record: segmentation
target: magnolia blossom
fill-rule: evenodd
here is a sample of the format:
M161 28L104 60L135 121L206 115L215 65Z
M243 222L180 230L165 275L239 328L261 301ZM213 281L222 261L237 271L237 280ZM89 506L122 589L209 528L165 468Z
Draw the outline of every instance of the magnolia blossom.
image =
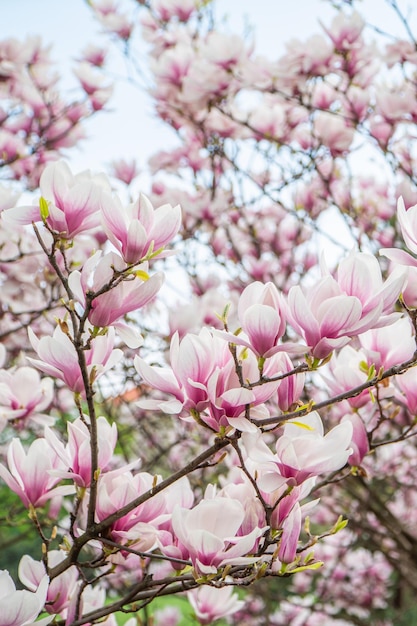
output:
M337 395L348 391L366 382L368 377L366 369L367 365L367 358L366 353L362 350L356 350L350 345L344 347L334 355L328 365L329 374L322 374L322 376L332 394ZM369 390L367 388L359 394L352 397L347 400L352 407L359 408L367 404L370 400Z
M406 272L399 270L391 274L387 280L383 282L380 265L374 255L352 251L347 257L340 262L337 271L337 282L342 291L346 294L358 298L362 307L362 313L361 326L368 326L372 321L373 327L379 327L388 324L397 319L397 315L390 313L400 293L406 282ZM359 332L365 332L362 328Z
M154 0L153 7L163 21L167 21L177 16L179 20L186 22L194 11L198 8L198 0Z
M402 235L405 242L410 251L415 255L417 254L417 205L412 206L406 211L404 201L401 196L397 203L397 217L401 230ZM406 266L410 267L413 271L412 278L415 278L415 269L417 266L417 259L413 256L404 250L393 248L385 248L380 250L380 254L388 258L393 261L395 265ZM410 285L409 289L414 294L415 290Z
M351 423L353 428L351 443L352 452L348 459L349 465L355 466L359 466L370 449L368 435L363 421L357 412L345 415L342 419L342 422L347 421Z
M281 562L286 563L291 563L296 558L299 536L300 536L302 520L301 511L301 507L297 501L294 506L284 521L283 526L283 530L278 552L278 557Z
M397 205L397 218L401 228L402 235L407 246L412 253L417 254L417 205L411 206L406 210L403 198L399 197Z
M0 370L0 419L13 420L24 420L30 418L41 423L51 423L54 419L42 413L51 404L53 397L53 383L52 379L48 378L41 379L37 371L29 367L22 367L15 370Z
M222 332L218 334L233 343L249 347L256 355L268 358L285 347L276 344L286 330L285 308L283 300L275 286L271 283L254 282L246 287L239 298L238 309L238 318L245 337L235 334ZM289 345L284 348L289 350Z
M285 483L289 485L299 485L309 478L320 474L337 470L345 465L352 451L350 445L353 432L352 424L346 421L333 428L325 436L323 425L319 414L315 411L306 415L286 421L282 434L276 442L276 454L272 453L262 439L260 434L244 433L243 438L244 445L249 459L259 466L259 482L261 489L267 492L273 491L279 488Z
M61 461L49 446L46 440L42 438L35 439L26 452L19 439L13 438L8 447L7 454L8 469L0 463L0 476L11 490L15 492L27 508L44 506L47 501L56 496L61 496L74 493L74 487L70 485L56 486L60 479L51 475L51 470L63 469Z
M25 206L12 209L3 212L3 216L14 223L21 224L29 224L44 219L49 227L64 238L71 239L78 234L92 229L98 226L100 222L100 204L103 188L108 188L108 181L103 176L93 176L87 171L74 176L65 162L59 161L47 165L42 174L40 181L41 194L46 204L45 208L38 206Z
M314 121L314 135L320 143L328 147L333 157L347 152L354 138L354 128L350 126L342 116L335 115L334 113L320 111L316 113Z
M120 256L114 253L103 254L100 250L86 261L81 271L75 270L70 274L69 283L74 295L84 308L87 304L87 294L104 291L92 299L88 319L94 326L101 327L111 326L123 316L130 312L143 307L154 298L162 285L164 277L161 271L148 278L147 274L148 264L144 264L117 281L116 272L122 273L126 268Z
M305 339L314 357L322 359L329 355L334 349L340 349L349 342L351 338L370 329L391 323L399 316L395 314L388 315L406 281L406 273L400 270L394 273L383 283L380 268L376 259L369 254L352 252L339 266L336 280L328 273L320 281L304 293L299 285L291 288L288 296L289 316L292 325Z
M65 447L49 427L45 428L45 438L66 467L65 471L56 470L53 474L62 478L72 478L77 485L84 487L89 487L91 479L91 439L89 429L83 419L79 418L73 422L67 422L68 442ZM97 418L98 460L98 466L101 472L105 471L111 462L117 441L117 428L115 422L111 426L105 418L101 416Z
M128 185L139 175L140 171L138 167L135 159L128 160L122 158L114 160L110 163L112 173L116 178Z
M393 324L388 327L370 330L360 336L360 342L363 350L367 357L367 361L370 365L374 364L378 371L382 367L386 369L407 361L413 357L416 349L415 339L412 326L408 317L402 317Z
M207 380L207 391L209 402L206 411L200 414L201 419L215 430L219 430L220 426L230 425L243 431L256 429L244 416L247 406L251 406L251 419L269 417L269 412L263 404L273 396L280 384L279 380L269 382L262 385L256 385L249 389L242 386L236 371L236 364L231 354L228 350L225 354L226 358L225 362L214 370ZM237 352L238 358L241 364L241 373L244 381L255 381L259 379L259 372L258 361L253 353L243 353L242 355ZM278 374L281 363L278 355L274 355L269 359L263 371L265 376L273 376Z
M93 586L89 585L85 586L80 580L72 594L69 605L66 611L66 617L65 624L67 625L71 624L78 619L78 616L87 614L97 609L100 609L104 607L106 603L106 591L102 586L98 585ZM110 615L103 623L107 626L118 626L114 615Z
M159 408L165 412L180 413L184 416L189 411L199 415L200 419L216 432L222 427L230 426L243 430L254 428L245 417L245 408L251 405L251 418L268 417L269 413L263 404L275 393L280 384L279 380L255 386L251 389L243 387L236 372L236 366L223 333L212 333L204 329L197 335L187 334L180 343L177 333L172 337L170 353L172 369L151 366L139 357L135 357L135 366L139 374L150 386L168 395L168 399L160 400L144 400L137 403L144 408ZM243 380L256 382L259 378L259 368L256 356L252 353L240 355ZM275 354L268 361L264 369L264 374L273 376L279 372L280 359Z
M416 368L412 367L401 375L396 377L396 384L402 392L401 399L406 405L412 416L417 416L417 375Z
M30 328L28 330L29 338L33 348L39 357L39 359L28 358L31 364L53 377L63 381L71 390L77 393L85 392L83 378L77 354L74 345L68 336L57 326L52 337L43 337L39 340ZM106 335L100 335L90 341L90 349L84 351L88 373L92 381L116 364L122 358L122 350L113 348L115 337L114 329L110 328Z
M237 533L239 536L249 534L256 527L263 528L266 524L266 519L264 507L257 496L252 485L242 470L238 470L236 467L229 474L227 483L224 486L217 494L218 497L227 497L244 503L245 513L244 519ZM209 498L209 496L216 497L216 492L213 488L213 492L211 495L208 487L205 493L205 498Z
M231 615L240 610L244 607L245 601L239 600L237 595L231 586L219 588L203 585L187 592L187 596L190 603L194 610L200 624L205 625L210 625L218 619Z
M167 606L158 610L153 613L153 617L155 626L178 626L182 619L182 614L178 607L174 606ZM136 626L136 618L130 618L132 619L125 622L126 626Z
M159 408L165 412L179 413L182 409L194 409L199 412L205 409L208 405L207 380L216 367L221 367L227 360L227 343L213 336L208 330L203 328L198 335L187 334L180 343L178 333L173 334L170 346L170 359L172 368L151 367L141 357L135 357L135 368L148 385L171 396L168 400L140 401L139 405L145 408Z
M50 581L47 592L45 608L49 613L60 613L68 606L77 584L78 578L78 572L75 566L71 566L57 577ZM24 555L21 560L19 566L19 578L26 587L32 591L36 591L40 586L45 576L45 564L41 561L37 561L28 555ZM58 550L50 550L48 553L48 565L50 568L54 567L64 560L66 553Z
M135 543L137 549L146 551L153 549L160 534L159 526L171 516L167 511L165 496L163 492L154 496L113 523L111 527L111 535L114 541ZM99 477L96 510L96 521L101 521L133 501L140 495L151 490L154 483L154 476L145 472L140 472L135 475L128 471L121 472L111 472L103 474Z
M43 576L36 587L34 592L17 590L13 581L9 574L5 569L0 572L0 626L32 626L32 625L42 610L46 601L49 579L47 575ZM36 622L36 625L43 626L51 621L52 617L49 617Z
M120 253L127 264L136 264L149 254L158 252L158 257L167 256L168 252L161 251L177 234L181 224L181 210L179 205L173 207L168 204L163 205L155 210L148 198L142 194L137 201L124 207L117 197L112 197L107 194L103 196L102 206L104 227L109 239Z
M252 531L247 534L238 536L239 530L245 518L245 509L240 501L229 498L218 497L211 499L203 500L191 510L178 507L174 509L172 516L172 528L180 544L185 547L188 552L197 576L202 576L217 573L218 569L228 564L239 564L252 563L257 559L248 556L254 548L256 541L265 531L267 527L260 528L256 526Z
M304 388L305 377L305 373L297 373L286 377L281 380L277 392L277 399L279 408L283 411L289 411L298 401ZM294 368L294 365L286 352L279 352L278 371L285 373L291 372Z

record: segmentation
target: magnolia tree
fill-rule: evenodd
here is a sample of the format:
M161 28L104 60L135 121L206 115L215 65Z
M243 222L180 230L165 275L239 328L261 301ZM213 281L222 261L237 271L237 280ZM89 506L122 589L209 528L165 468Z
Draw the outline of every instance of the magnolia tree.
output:
M122 159L114 162L111 175L81 172L62 159L62 149L78 144L86 118L102 109L111 93L103 46L85 49L76 71L82 89L76 100L62 96L46 50L38 40L0 42L1 94L1 338L0 400L2 516L1 626L25 626L33 622L72 626L101 622L113 626L122 615L133 625L214 624L218 619L240 625L391 624L410 623L417 584L416 483L417 475L417 348L417 158L413 141L417 133L417 43L401 6L389 0L396 37L366 23L352 2L335 4L334 19L307 41L291 40L283 57L268 59L257 55L253 41L230 32L215 3L194 0L93 1L89 3L116 55L122 52L138 85L146 78L157 114L177 135L176 147L150 158L151 186L138 190L136 164ZM165 278L178 296L157 298ZM34 189L33 202L18 202L18 191Z

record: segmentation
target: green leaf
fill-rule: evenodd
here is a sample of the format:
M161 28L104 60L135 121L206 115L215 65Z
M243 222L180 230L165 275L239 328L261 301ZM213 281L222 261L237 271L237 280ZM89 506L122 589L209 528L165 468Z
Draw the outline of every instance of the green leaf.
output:
M45 198L41 196L39 202L40 210L40 214L42 221L45 221L49 216L49 208L48 203Z

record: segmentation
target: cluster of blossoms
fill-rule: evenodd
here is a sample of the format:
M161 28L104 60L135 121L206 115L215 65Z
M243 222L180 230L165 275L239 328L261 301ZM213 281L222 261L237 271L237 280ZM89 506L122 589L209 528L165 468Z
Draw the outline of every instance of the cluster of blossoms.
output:
M0 110L0 166L2 170L2 179L25 182L26 186L33 189L37 188L40 175L47 163L57 159L62 150L74 146L85 137L84 121L103 108L111 96L112 88L108 81L101 75L98 65L102 65L105 59L99 64L92 59L88 49L83 56L83 60L78 63L74 71L82 90L77 98L68 98L59 92L59 75L54 69L50 54L50 47L43 45L39 37L31 36L22 41L13 38L5 39L0 42L0 73L1 77L0 96L3 104ZM1 209L6 208L3 203L10 192L6 187L1 189Z
M384 282L376 258L361 252L349 254L333 277L327 268L307 296L295 285L286 296L271 283L253 282L242 291L229 322L226 311L222 317L224 329L203 328L198 334L173 335L169 352L170 368L150 365L144 356L135 355L134 364L143 385L156 391L136 403L143 410L176 415L189 433L197 426L208 447L168 478L139 468L139 458L125 465L115 452L118 438L116 424L97 414L94 398L99 380L123 359L122 341L136 352L143 340L131 325L123 321L124 316L145 307L161 287L163 273L149 274L149 266L170 254L165 248L177 234L181 223L181 209L166 204L156 209L144 195L126 208L111 193L106 179L85 173L74 176L64 162L47 165L40 182L41 197L37 204L3 211L1 220L20 229L33 222L38 245L61 283L61 316L52 335L40 337L29 327L29 337L35 356L27 357L27 365L1 370L2 427L8 424L22 432L31 425L44 430L26 449L18 437L11 440L0 475L7 487L17 495L34 520L47 504L50 517L60 521L67 550L49 548L40 563L25 554L18 575L29 591L17 600L24 607L34 604L45 591L44 609L70 623L97 607L106 588L97 584L86 592L78 577L79 553L85 552L101 579L111 565L116 588L133 583L133 572L142 571L135 599L147 598L146 571L161 587L182 581L201 623L240 610L243 603L222 586L230 571L235 582L241 577L280 576L321 566L307 551L312 539L303 535L303 523L319 502L313 496L320 477L362 465L371 445L366 426L357 414L347 414L326 433L319 413L301 405L310 373L329 361L331 385L357 400L356 388L375 386L368 372L413 361L415 345L408 318L392 311L396 300L407 283L407 272L400 268ZM64 440L54 432L53 416L44 412L54 401L53 382L73 393L79 417L68 423ZM213 456L220 463L223 448L227 455L229 470L222 474L222 488L209 484L198 498L187 475L201 470ZM113 250L91 250L78 270L68 253L78 241L91 242L101 225ZM359 364L357 378L343 379L342 359L349 359L348 349L369 365L365 382ZM326 519L330 534L342 529L344 522ZM412 233L411 213L402 218L402 227ZM34 396L18 386L22 382L40 389ZM398 347L396 336L408 333L409 343ZM61 517L73 500L70 522ZM214 585L211 592L197 591L201 583ZM360 342L363 354L354 350L352 341ZM213 607L203 609L210 596ZM47 375L42 379L33 367ZM228 592L225 608L220 605Z
M417 204L415 155L406 138L417 118L413 76L417 59L414 49L402 41L380 49L365 38L365 23L356 12L338 13L329 27L306 43L293 40L282 58L266 63L244 39L213 29L211 5L194 0L155 0L135 4L148 45L157 113L177 131L182 145L150 159L155 178L150 195L134 194L126 203L113 192L109 178L86 171L75 175L64 161L54 161L58 150L77 141L80 120L103 107L112 90L99 71L105 59L103 49L88 47L76 72L86 97L74 110L52 95L56 79L48 80L46 53L33 40L19 56L18 45L5 45L0 58L6 79L2 82L12 113L3 118L5 171L41 191L33 205L17 206L13 194L2 199L0 209L0 278L2 282L0 374L1 486L30 522L42 547L42 559L23 554L17 574L26 591L18 591L7 570L0 571L0 604L3 626L27 626L42 614L41 625L53 619L68 626L102 622L116 626L116 611L135 614L159 596L185 593L200 625L222 618L241 624L357 623L374 619L405 582L417 591L415 513L417 381L416 330ZM353 241L334 268L317 259L313 231L326 235L325 222L336 205ZM90 4L104 30L120 40L129 52L136 28L135 16L111 0L95 0ZM155 301L170 267L183 268L195 300L162 318ZM384 184L356 174L353 148L365 137L377 163L394 164ZM274 603L238 596L232 587L246 587L268 578L274 581ZM12 126L15 102L38 89L42 96L38 111ZM138 174L134 163L113 162L114 176L129 186ZM179 624L182 615L168 607L155 612L154 624ZM387 82L401 70L402 82L393 92L376 80L383 61ZM159 172L186 176L181 188L172 188ZM35 132L28 122L46 118L48 123ZM27 163L23 157L29 137L35 141ZM344 515L351 516L351 531L346 533Z

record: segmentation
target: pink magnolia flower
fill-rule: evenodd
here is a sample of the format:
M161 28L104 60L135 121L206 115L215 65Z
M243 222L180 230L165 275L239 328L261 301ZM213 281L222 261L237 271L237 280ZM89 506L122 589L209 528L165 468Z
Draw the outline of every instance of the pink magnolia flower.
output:
M299 485L311 477L327 472L331 472L342 468L346 463L352 451L350 446L353 430L352 424L347 421L336 426L325 435L321 418L317 412L312 412L307 415L286 422L282 434L276 442L276 454L272 453L259 434L243 433L243 441L248 456L255 464L259 464L259 472L261 477L258 481L262 490L270 492L280 488L285 483L292 485Z
M45 610L51 613L60 613L67 608L76 586L78 579L78 572L75 566L72 566L50 582L47 592L45 603ZM24 555L21 560L19 566L19 577L22 583L29 589L34 592L39 588L45 576L45 564L41 561L37 561L28 555ZM55 550L50 550L47 555L48 561L48 567L52 568L59 564L64 559L66 555L63 551Z
M227 343L214 336L204 327L198 335L187 334L180 343L178 333L173 334L170 347L170 359L172 368L155 367L148 365L141 357L135 357L135 368L146 383L172 397L167 400L140 401L139 406L146 408L159 408L165 412L179 413L183 408L186 410L193 409L201 413L209 404L207 388L207 382L209 377L217 367L221 367L227 360Z
M91 465L90 432L84 421L79 418L72 423L67 422L68 442L65 447L50 428L45 428L45 439L61 460L65 467L65 471L56 470L53 474L62 478L71 478L78 486L89 487L91 479ZM97 420L98 454L98 466L101 472L105 472L112 460L113 454L117 441L117 430L115 422L110 426L105 417L100 416Z
M347 121L342 117L332 113L323 111L318 111L314 119L314 134L320 143L328 147L333 157L340 155L347 152L354 138L354 129L348 125Z
M335 349L340 349L349 342L351 338L369 329L392 323L399 316L395 314L387 315L391 310L406 280L406 274L401 271L395 272L383 283L380 269L377 260L369 254L353 252L339 264L336 280L328 274L304 294L300 286L292 287L288 295L289 317L293 326L305 339L315 357L321 359L325 358Z
M396 383L402 392L401 400L405 403L408 409L414 417L417 415L417 375L416 368L412 367L401 375L396 377Z
M211 625L214 621L227 616L232 615L244 607L245 601L239 600L237 595L231 586L219 588L212 587L212 586L203 585L187 592L188 599L193 609L200 624L205 625Z
M29 367L22 367L12 371L0 370L0 417L10 421L15 420L21 420L24 424L28 418L41 423L50 423L54 419L42 414L42 411L48 408L52 401L53 397L53 383L52 379L48 378L41 379L37 371Z
M386 370L391 367L402 363L412 358L416 349L415 339L411 323L409 317L402 317L388 327L379 328L370 330L360 336L360 342L363 350L367 357L367 361L369 365L374 364L377 370L382 367Z
M358 298L341 294L337 284L331 276L324 278L304 295L300 286L295 286L290 289L288 297L289 311L289 318L292 326L304 337L307 344L310 348L313 356L320 359L327 357L333 350L341 348L350 341L350 331L360 323L362 308Z
M159 493L114 522L111 528L112 538L116 541L135 543L136 548L143 550L151 550L156 544L157 539L160 533L159 526L171 516L166 509L165 493ZM152 489L155 477L149 473L141 472L134 475L130 472L108 472L99 477L96 511L96 521L101 521L135 499L140 495Z
M43 215L49 227L63 237L71 239L79 233L88 231L98 226L100 222L100 202L103 188L107 188L108 184L106 179L100 176L92 176L88 171L80 173L74 176L65 162L59 161L46 165L40 180L40 186L42 197L47 204L47 215ZM18 207L3 212L3 216L14 223L21 224L28 224L41 221L41 211L39 205Z
M88 318L92 325L99 327L106 327L115 323L123 316L144 306L153 299L161 287L164 277L162 272L157 273L146 280L142 280L134 272L113 284L111 282L116 276L115 272L122 272L127 268L120 256L114 253L108 253L103 256L100 250L85 263L81 272L74 270L69 277L69 284L75 296L82 306L86 307L86 294L99 292L108 285L110 287L92 300L90 312ZM147 274L148 264L144 264L136 268L136 272L141 272L143 276Z
M151 67L157 83L157 95L160 97L166 97L176 91L177 88L181 86L184 78L187 74L193 60L193 51L190 45L186 43L180 43L173 48L169 48L161 53L157 58L152 60Z
M104 607L106 603L106 592L105 588L99 585L94 586L90 585L85 586L81 581L79 581L72 596L66 613L65 626L70 626L73 622L77 620L79 615L85 615L97 609L100 609ZM118 626L114 615L111 615L102 623L106 626Z
M170 253L161 251L177 234L181 224L181 210L178 204L174 207L166 203L155 210L147 196L141 194L137 201L124 207L118 198L105 194L102 201L102 207L104 227L109 239L120 253L127 264L134 264L139 262L149 254L159 251L158 257L165 256Z
M345 346L333 357L328 366L330 371L329 375L322 374L323 378L332 394L337 395L361 385L366 382L368 375L361 365L367 363L367 358L364 350L356 350L350 346ZM369 390L366 389L358 395L348 399L349 404L355 408L359 408L367 404L370 400Z
M308 496L316 483L316 475L305 480L299 485L294 485L290 491L286 483L279 488L271 492L262 492L265 500L272 509L271 521L270 521L272 529L283 529L286 521L296 505ZM317 499L309 502L301 507L302 510L313 508L318 501Z
M384 326L396 320L398 316L391 313L394 305L406 281L406 272L400 270L392 273L384 283L382 279L381 269L377 260L373 255L352 251L345 259L340 262L337 272L337 282L341 290L348 295L357 297L362 307L362 317L359 325L361 334L366 328Z
M341 12L333 19L329 29L325 28L326 32L333 42L337 50L349 50L358 39L364 29L365 23L361 15L355 11L349 15Z
M305 377L305 373L299 373L283 378L280 382L277 392L278 407L283 411L289 411L296 404L300 397L304 388ZM290 372L294 369L294 365L286 352L281 352L278 356L277 372L285 373Z
M266 526L266 519L264 507L257 496L250 481L243 472L234 467L228 476L228 481L222 489L218 493L218 497L227 497L245 503L245 517L237 533L239 536L249 534L256 527L260 528ZM206 489L205 498L209 497L209 491ZM217 495L213 490L213 498Z
M154 0L153 8L158 14L161 20L168 22L170 20L174 17L176 17L181 21L186 22L199 5L197 0Z
M317 412L313 412L304 417L286 422L283 431L283 435L277 440L276 447L278 462L278 466L283 476L292 479L298 484L311 476L337 470L344 466L352 451L350 445L352 437L352 425L348 422L340 424L332 429L325 436L322 422Z
M61 496L74 493L74 487L70 485L64 486L56 486L60 479L51 475L50 470L63 469L61 461L51 448L45 439L41 438L34 440L26 453L19 439L13 438L8 448L7 455L8 470L4 465L0 463L0 476L11 490L17 494L26 507L41 507L50 499L56 496Z
M301 512L301 507L297 501L283 523L283 530L279 545L278 556L279 560L284 563L291 563L296 557L299 538L301 530L302 519Z
M232 354L228 351L224 354L227 358L222 365L217 366L207 381L207 391L209 403L206 411L200 414L201 419L217 432L220 426L230 425L241 430L251 430L255 428L244 416L246 406L250 405L251 413L251 418L270 416L263 404L273 396L280 384L280 380L255 386L251 389L242 387L236 371L236 367ZM251 352L242 358L238 355L241 364L243 379L249 382L259 380L259 370L257 358ZM265 376L276 375L279 371L280 359L275 355L268 360L264 372Z
M109 98L111 94L112 88L108 83L105 75L104 75L97 69L96 65L92 64L85 59L77 64L74 70L74 73L77 77L84 91L90 96L94 95L98 91L107 90Z
M201 54L203 58L208 60L215 65L223 69L229 70L238 64L247 62L250 51L246 49L244 40L240 36L227 34L212 30L208 34L205 42L202 47Z
M286 330L286 321L284 313L284 303L276 287L271 283L254 282L245 288L239 299L238 308L238 318L242 329L247 339L231 333L220 332L216 333L234 344L248 346L257 356L268 357L283 349L283 345L276 345Z
M182 620L182 613L177 607L173 606L169 606L155 611L153 615L154 621L155 626L178 626ZM136 622L133 617L133 622L129 625L126 621L127 626L135 626Z
M40 359L27 358L31 364L53 377L63 381L73 392L84 393L84 383L75 347L68 336L57 326L52 337L43 337L39 340L30 328L28 330L29 338L33 348ZM114 329L110 328L106 335L97 336L90 341L91 348L84 351L87 367L91 380L95 380L101 375L114 366L122 358L122 350L113 348L115 337Z
M32 626L44 606L46 599L49 579L45 574L40 581L34 593L24 590L17 590L11 577L5 569L0 572L0 626ZM43 626L51 621L52 617L49 617L36 623Z
M239 530L245 518L245 510L242 502L229 498L217 497L212 499L203 500L191 510L178 507L174 509L172 516L172 528L179 542L188 552L197 576L202 576L217 573L218 569L228 564L237 564L252 563L256 558L249 556L254 548L257 540L268 529L256 527L248 534L238 536Z
M134 25L127 15L120 11L120 7L115 3L106 3L102 1L100 2L95 2L93 6L99 20L107 32L113 33L122 39L126 41L130 38ZM103 5L104 9L100 6Z
M417 263L416 266L407 265L407 282L403 290L401 295L403 301L408 308L417 308Z
M347 421L351 423L353 428L352 438L351 442L352 452L348 459L349 466L360 466L363 459L370 450L368 435L363 421L357 413L346 414L342 419L342 422Z
M256 107L250 114L249 123L250 127L255 131L255 135L258 140L267 137L276 139L283 143L288 136L288 126L286 118L286 113L285 106L280 102L269 101L267 99L264 103Z
M85 61L90 64L97 67L103 67L106 58L107 51L104 47L100 47L92 44L88 44L83 50L81 60Z
M133 158L129 161L125 159L118 159L111 162L111 166L112 174L127 185L129 185L139 173L139 170L135 160Z
M397 217L401 230L403 238L409 250L415 254L417 254L417 205L409 207L406 211L403 198L399 197L397 204ZM385 254L388 252L395 252L395 250L387 250L383 249L381 253L393 259L392 255ZM417 264L415 260L412 264L413 265ZM403 251L397 251L401 253Z
M242 387L236 372L236 365L221 332L220 337L204 328L198 335L187 334L180 343L177 333L172 337L170 353L172 369L150 366L141 358L135 357L135 366L139 374L152 387L172 397L166 400L145 400L138 403L142 408L159 408L165 412L180 413L184 415L188 411L198 413L201 420L216 432L222 427L230 425L241 430L254 428L244 416L246 406L251 404L251 416L256 417L269 415L263 405L274 393L279 385L279 381L272 382L249 389ZM252 352L242 358L242 375L246 381L255 381L259 379L259 371L257 359ZM277 375L277 362L272 356L268 361L264 370L265 375Z

